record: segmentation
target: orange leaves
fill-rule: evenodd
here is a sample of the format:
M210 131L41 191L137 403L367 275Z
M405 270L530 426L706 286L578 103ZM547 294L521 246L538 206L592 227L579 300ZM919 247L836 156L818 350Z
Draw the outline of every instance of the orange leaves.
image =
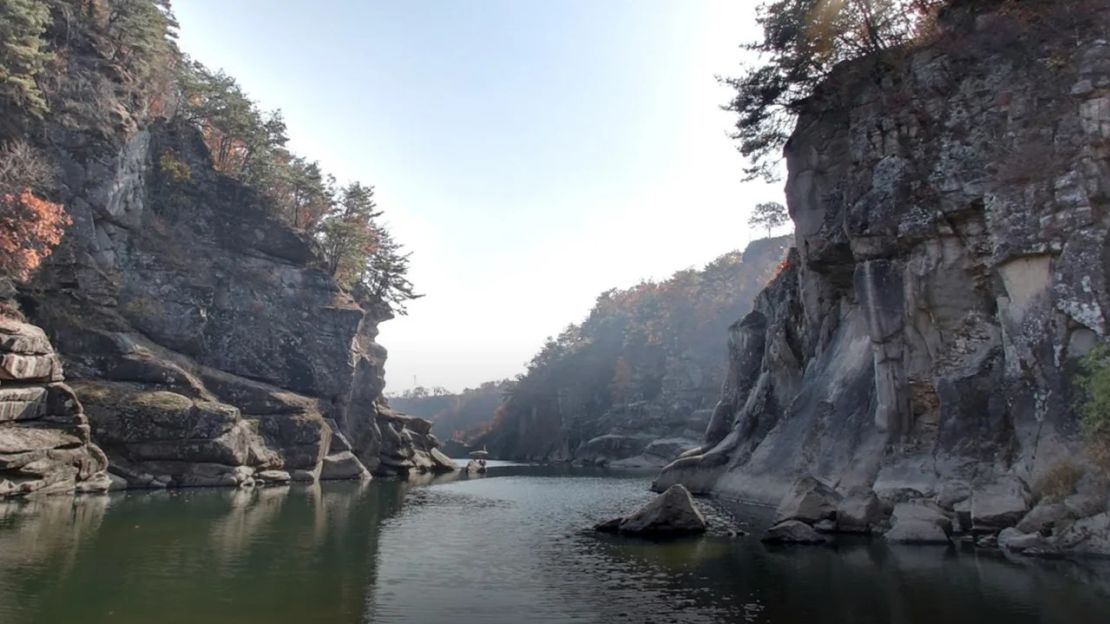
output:
M19 281L25 281L62 239L66 227L73 221L61 205L44 200L36 196L27 189L17 194L11 193L0 195L0 274L8 275Z
M785 271L790 268L789 256L785 256L782 260L776 267L773 272L772 276L772 280L776 278Z

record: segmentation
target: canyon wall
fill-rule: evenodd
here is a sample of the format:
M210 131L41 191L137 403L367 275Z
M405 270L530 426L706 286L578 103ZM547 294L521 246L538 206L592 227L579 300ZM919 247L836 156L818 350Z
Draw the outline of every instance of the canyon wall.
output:
M1107 3L1095 2L1042 14L974 9L975 3L957 3L941 17L936 36L924 44L839 66L803 105L787 148L787 197L796 232L788 267L757 299L754 310L731 328L729 377L700 447L666 467L654 485L659 489L679 481L700 492L774 504L787 494L797 479L811 476L841 493L871 491L889 503L911 499L936 499L946 507L987 502L1004 490L1013 523L1033 501L1039 484L1064 470L1086 472L1076 488L1106 491L1083 456L1073 377L1079 360L1106 334L1110 161L1110 43L1104 38L1110 24ZM1069 11L1086 11L1079 22L1070 21Z

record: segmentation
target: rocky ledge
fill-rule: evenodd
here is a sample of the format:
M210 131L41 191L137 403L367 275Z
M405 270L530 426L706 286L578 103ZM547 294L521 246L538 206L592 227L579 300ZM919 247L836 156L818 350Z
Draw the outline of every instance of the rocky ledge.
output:
M107 491L109 484L106 455L91 441L88 421L72 389L63 382L61 364L44 332L39 328L12 317L0 315L0 497L80 491L85 492Z

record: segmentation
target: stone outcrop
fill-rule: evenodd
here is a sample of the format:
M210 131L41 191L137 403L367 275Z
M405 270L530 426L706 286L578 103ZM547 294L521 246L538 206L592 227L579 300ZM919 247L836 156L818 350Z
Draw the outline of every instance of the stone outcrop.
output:
M697 450L666 466L654 485L659 490L681 482L697 491L770 504L779 503L799 476L812 475L843 493L871 491L894 510L890 539L941 541L949 538L938 513L960 530L996 532L1018 523L1034 504L1029 488L1064 463L1084 464L1072 377L1079 359L1106 336L1108 231L1110 210L1110 44L1100 37L1110 23L1110 8L1086 4L1085 26L1067 31L1033 27L1019 15L986 13L989 3L957 3L941 17L938 36L920 47L840 65L800 108L798 122L786 148L788 206L795 225L795 244L786 269L757 299L753 311L729 329L730 368L721 400ZM1095 505L1083 512L1098 518Z
M0 314L0 498L59 493L108 491L110 483L106 470L108 463L104 453L90 440L90 428L81 404L70 387L64 383L63 370L59 359L42 329L13 316Z
M51 335L57 352L43 352L44 336L20 337L2 361L1 375L48 381L59 378L62 361L87 418L83 442L92 439L106 453L116 482L135 487L244 485L356 478L372 473L391 475L454 469L438 455L427 422L393 413L381 397L386 351L375 342L378 323L392 317L385 303L343 292L320 265L313 240L274 218L265 198L215 171L197 130L173 119L136 127L90 144L87 133L55 128L43 150L59 164L62 202L74 221L61 245L19 298L24 312ZM186 179L167 174L159 164L167 153L187 167ZM37 446L70 449L76 441L41 439Z
M595 525L597 531L646 536L670 536L706 532L707 524L704 517L695 504L689 491L681 485L674 485L631 514Z

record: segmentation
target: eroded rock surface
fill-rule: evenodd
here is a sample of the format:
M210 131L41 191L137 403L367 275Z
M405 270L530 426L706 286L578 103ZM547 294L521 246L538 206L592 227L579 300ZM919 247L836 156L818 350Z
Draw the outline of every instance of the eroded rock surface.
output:
M1110 295L1105 270L1110 212L1110 45L1101 36L1110 23L1110 8L1090 5L1090 27L1068 35L1029 28L1011 15L983 15L989 4L964 3L943 15L937 40L886 59L869 58L841 65L804 105L786 149L788 206L795 225L795 247L784 270L757 299L753 311L729 329L730 367L721 400L698 451L668 465L655 482L656 489L682 482L697 491L777 505L800 476L813 475L842 494L869 490L888 504L935 499L940 516L898 505L888 540L947 541L940 515L966 529L995 532L1018 523L1034 504L1028 488L1065 462L1084 461L1072 381L1077 361L1105 336ZM1100 511L1076 494L1072 499L1076 518Z
M60 361L42 329L14 317L0 314L0 498L75 492L101 492L109 490L110 481L105 470L108 464L105 454L91 441L89 425L81 404L70 387L65 384Z
M375 342L378 324L392 316L384 302L342 291L320 264L312 239L275 218L266 198L215 171L197 130L172 118L155 121L140 120L92 143L80 130L53 128L43 149L60 167L61 202L74 220L65 238L21 298L26 313L52 336L57 352L42 352L42 336L26 336L0 359L0 383L27 378L56 380L63 361L80 401L86 405L92 438L106 451L113 473L132 487L262 484L449 469L431 453L437 444L424 421L395 415L383 400L385 350ZM167 153L188 168L184 178L167 175L158 164Z

